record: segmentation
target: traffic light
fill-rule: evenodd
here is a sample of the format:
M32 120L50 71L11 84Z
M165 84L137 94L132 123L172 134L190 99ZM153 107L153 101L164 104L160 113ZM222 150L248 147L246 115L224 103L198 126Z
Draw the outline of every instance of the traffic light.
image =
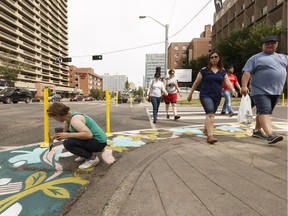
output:
M93 55L92 58L92 60L102 60L103 59L102 55Z
M72 62L72 58L70 57L65 57L67 58L63 58L63 62Z

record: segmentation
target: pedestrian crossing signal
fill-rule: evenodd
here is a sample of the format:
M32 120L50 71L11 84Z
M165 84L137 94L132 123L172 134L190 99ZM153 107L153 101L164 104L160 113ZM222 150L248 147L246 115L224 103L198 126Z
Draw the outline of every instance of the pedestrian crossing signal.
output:
M93 55L92 58L92 60L102 60L102 58L103 60L102 55Z

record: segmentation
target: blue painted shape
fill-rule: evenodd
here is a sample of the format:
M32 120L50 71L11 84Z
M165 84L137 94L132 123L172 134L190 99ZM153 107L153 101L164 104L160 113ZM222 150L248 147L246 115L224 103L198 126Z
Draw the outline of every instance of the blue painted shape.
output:
M138 147L145 144L143 141L139 140L134 140L130 137L116 137L110 142L114 143L110 146L115 147Z
M192 128L186 127L188 128L172 128L168 130L171 131L175 133L188 133L186 132L192 133L198 135L204 134L203 133L200 129L196 128Z
M22 150L11 151L12 154L16 154L14 153L21 154L13 157L8 160L8 161L13 164L21 161L25 161L25 164L31 164L40 163L41 161L41 154L47 150L46 148L37 148L32 151L28 151Z
M243 131L243 129L231 126L232 125L224 125L220 126L215 127L219 130L232 132L236 132Z

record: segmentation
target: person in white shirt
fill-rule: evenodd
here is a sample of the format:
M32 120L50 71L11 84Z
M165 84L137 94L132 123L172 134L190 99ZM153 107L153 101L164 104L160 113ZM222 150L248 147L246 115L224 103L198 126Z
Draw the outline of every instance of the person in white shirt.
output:
M168 95L164 97L164 99L166 106L166 116L168 120L170 118L169 113L169 106L171 102L171 104L174 115L174 120L176 120L180 118L179 114L178 116L177 113L177 109L176 105L177 101L177 91L179 94L181 98L182 96L177 80L175 78L175 71L172 69L170 69L168 73L170 75L164 80L164 84L166 89L168 93Z
M155 124L157 121L158 112L162 97L162 92L164 95L168 95L167 91L165 89L164 83L160 80L161 74L161 67L156 67L156 72L154 75L154 79L153 79L149 82L149 86L147 92L147 101L150 96L153 109L153 123Z

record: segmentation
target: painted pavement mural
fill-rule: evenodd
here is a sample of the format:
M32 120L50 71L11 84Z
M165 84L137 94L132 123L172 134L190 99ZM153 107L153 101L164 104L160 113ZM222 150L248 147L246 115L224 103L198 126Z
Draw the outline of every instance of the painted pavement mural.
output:
M90 183L81 177L79 170L73 171L66 171L64 165L59 162L59 157L70 157L72 155L64 151L63 145L56 146L50 151L46 148L41 148L35 145L29 147L0 152L0 216L18 216L55 215L61 211L67 201L73 198L78 189ZM153 129L129 131L121 132L112 134L108 139L107 149L112 153L112 151L122 152L131 148L139 147L155 140L180 137L184 135L188 135L204 137L202 130L203 125L200 126L171 128L167 129ZM242 137L251 136L251 132L254 125L244 125L236 123L229 123L227 124L219 124L215 125L215 135L223 135L232 136L240 138ZM276 131L288 132L288 125L280 122L273 122L273 129Z

